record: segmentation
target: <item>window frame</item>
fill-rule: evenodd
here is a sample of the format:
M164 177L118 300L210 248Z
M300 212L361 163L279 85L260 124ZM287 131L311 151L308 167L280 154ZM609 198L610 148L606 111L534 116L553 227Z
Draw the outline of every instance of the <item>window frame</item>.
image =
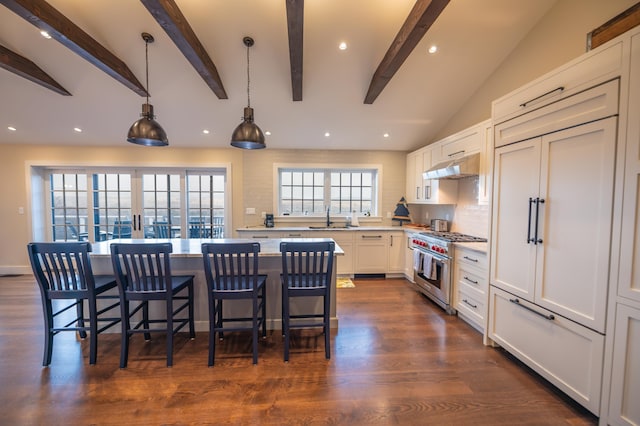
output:
M51 164L47 165L36 165L30 164L30 181L29 192L30 204L34 207L31 224L33 239L54 242L51 197L51 190L50 177L54 174L81 174L86 176L88 205L87 224L88 232L83 233L83 239L93 242L94 238L93 223L92 218L94 207L92 179L95 174L103 174L126 173L131 174L132 178L141 180L143 174L158 174L171 173L180 175L180 211L181 219L179 224L185 236L180 238L188 238L189 227L187 215L188 209L188 192L186 188L186 180L188 175L198 174L221 175L224 180L224 208L223 235L231 232L232 213L230 209L232 202L230 175L231 171L229 165L218 165L210 167L177 166L173 167L135 166L72 166ZM137 207L143 215L143 207L140 199ZM142 188L136 188L141 192L134 197L142 197Z
M282 171L313 172L324 172L324 179L323 202L324 206L331 205L331 173L341 172L340 173L348 172L353 173L372 172L372 208L368 213L361 211L359 215L370 217L373 219L381 217L380 208L380 204L382 197L382 165L378 164L344 164L338 166L334 164L308 164L274 163L273 168L273 207L274 215L281 220L292 221L296 221L313 220L321 217L326 218L326 208L321 212L312 212L296 214L285 214L280 210L282 193L281 178ZM330 214L337 215L348 215L347 211L339 213L332 210Z

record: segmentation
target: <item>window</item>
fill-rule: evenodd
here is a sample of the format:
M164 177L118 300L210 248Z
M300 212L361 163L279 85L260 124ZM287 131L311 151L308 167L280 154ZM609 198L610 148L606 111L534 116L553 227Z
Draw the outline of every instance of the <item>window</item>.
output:
M175 170L157 173L145 170L95 171L74 172L63 170L46 170L48 216L42 220L50 230L47 237L54 241L100 241L117 238L224 238L226 192L226 169L189 171Z
M324 215L328 206L333 214L348 214L354 211L359 213L377 215L377 182L378 170L374 168L354 169L310 168L306 169L278 167L278 186L279 190L278 199L278 212L280 216L317 216Z

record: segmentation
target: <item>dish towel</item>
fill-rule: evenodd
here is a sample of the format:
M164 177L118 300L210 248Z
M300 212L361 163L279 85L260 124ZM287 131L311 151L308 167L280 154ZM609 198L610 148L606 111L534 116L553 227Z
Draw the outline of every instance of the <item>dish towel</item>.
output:
M413 250L413 269L418 273L422 272L423 268L422 253L418 250Z
M424 252L423 257L423 275L428 279L436 279L437 277L436 272L436 268L434 264L434 259L432 255Z

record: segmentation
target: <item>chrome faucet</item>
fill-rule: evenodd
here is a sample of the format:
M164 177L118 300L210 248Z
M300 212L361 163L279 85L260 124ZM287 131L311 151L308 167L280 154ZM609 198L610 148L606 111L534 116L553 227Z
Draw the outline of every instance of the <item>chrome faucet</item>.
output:
M326 226L329 227L332 223L330 219L330 206L328 206L327 209Z

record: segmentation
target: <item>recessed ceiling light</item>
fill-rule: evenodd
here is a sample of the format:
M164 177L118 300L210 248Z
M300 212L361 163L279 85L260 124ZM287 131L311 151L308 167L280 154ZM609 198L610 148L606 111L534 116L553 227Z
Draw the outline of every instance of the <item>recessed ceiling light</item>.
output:
M329 132L325 132L324 135L326 137L330 137L330 133Z
M383 136L384 138L388 138L389 137L389 133L384 133Z
M40 33L43 37L47 39L51 39L52 38L50 34L46 31L42 30L41 32L40 30Z
M348 46L347 47L347 43L343 41L344 42L340 42L339 46L338 46L340 50L346 50Z
M433 45L429 47L428 52L431 54L433 54L437 52L438 48L436 45Z
M265 135L268 136L272 135L271 134L271 132L269 131L265 131Z
M210 132L209 130L205 129L201 132L204 134L209 134Z
M8 126L7 129L11 131L15 131L17 130L16 128L12 126Z
M73 127L75 128L73 129L75 132L80 133L82 132L82 129L77 127Z

